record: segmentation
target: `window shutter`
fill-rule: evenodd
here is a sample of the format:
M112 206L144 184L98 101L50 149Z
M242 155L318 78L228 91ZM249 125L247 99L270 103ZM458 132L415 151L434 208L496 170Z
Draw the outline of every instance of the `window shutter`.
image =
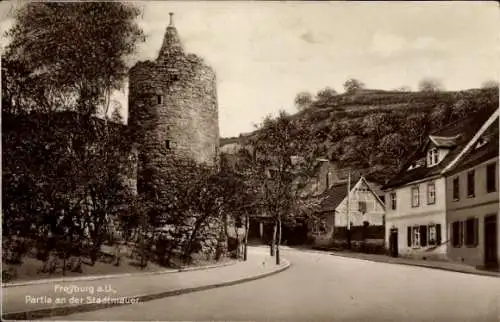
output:
M477 247L479 243L478 238L479 240L478 228L479 230L479 220L480 219L476 218L474 220L474 246Z
M420 228L420 245L423 247L427 246L427 226L421 225Z
M436 245L440 245L441 243L441 224L437 224L436 227Z
M464 223L465 222L461 221L459 223L459 234L458 247L461 247L463 245L464 237Z
M412 238L411 234L412 230L411 232L411 227L407 227L407 243L409 248L411 245Z

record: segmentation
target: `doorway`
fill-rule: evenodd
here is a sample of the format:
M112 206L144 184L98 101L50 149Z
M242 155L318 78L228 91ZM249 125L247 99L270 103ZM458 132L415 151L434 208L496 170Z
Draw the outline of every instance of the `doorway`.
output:
M491 215L485 217L484 222L484 252L485 250L484 257L484 263L486 268L498 268L498 260L497 249L498 241L497 218L497 214Z
M398 257L398 230L397 228L393 228L390 230L389 243L389 247L390 255L393 257Z

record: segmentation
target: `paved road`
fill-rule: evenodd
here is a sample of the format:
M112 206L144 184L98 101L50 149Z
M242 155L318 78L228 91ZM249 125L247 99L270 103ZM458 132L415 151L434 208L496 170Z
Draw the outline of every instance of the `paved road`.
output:
M500 322L500 278L477 276L437 270L365 261L322 254L287 250L282 253L293 263L291 268L279 274L259 280L233 286L194 293L115 308L60 317L65 320L196 320L236 320L257 321L261 320L302 321L482 321Z

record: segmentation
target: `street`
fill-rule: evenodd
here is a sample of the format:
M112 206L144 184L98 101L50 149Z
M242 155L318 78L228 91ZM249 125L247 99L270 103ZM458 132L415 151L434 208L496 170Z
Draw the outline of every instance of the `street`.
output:
M262 320L339 321L500 321L500 279L431 269L373 262L333 256L326 254L289 250L285 250L281 253L293 264L287 271L266 278L246 283L114 308L54 318L65 320L235 320L258 321ZM263 247L261 251L269 251Z

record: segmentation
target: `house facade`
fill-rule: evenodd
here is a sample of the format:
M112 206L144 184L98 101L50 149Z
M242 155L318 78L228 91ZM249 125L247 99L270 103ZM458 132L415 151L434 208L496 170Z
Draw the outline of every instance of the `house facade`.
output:
M330 245L337 239L345 239L347 229L350 229L354 235L360 235L358 239L362 238L363 232L378 230L383 232L385 210L383 203L364 177L362 177L352 185L348 196L349 184L344 181L330 186L323 194L324 198L317 214L317 220L310 225L310 238L315 245L321 246ZM368 234L364 237L370 237L374 234ZM379 236L383 238L383 233Z
M499 238L500 233L499 212L499 169L498 110L477 134L457 161L446 170L446 191L447 219L450 244L448 248L448 259L454 261L478 267L498 267L500 255Z
M385 239L388 252L394 256L409 256L418 258L439 259L447 258L450 243L447 220L447 181L445 173L449 166L455 163L469 143L490 116L485 113L458 121L443 128L429 136L425 145L414 153L405 164L400 172L383 187L386 192L386 225Z
M385 242L392 254L410 255L414 256L417 255L442 258L446 256L445 242L442 240L442 236L446 236L446 220L445 179L441 177L431 177L423 180L411 182L408 184L391 189L386 196L386 211Z

